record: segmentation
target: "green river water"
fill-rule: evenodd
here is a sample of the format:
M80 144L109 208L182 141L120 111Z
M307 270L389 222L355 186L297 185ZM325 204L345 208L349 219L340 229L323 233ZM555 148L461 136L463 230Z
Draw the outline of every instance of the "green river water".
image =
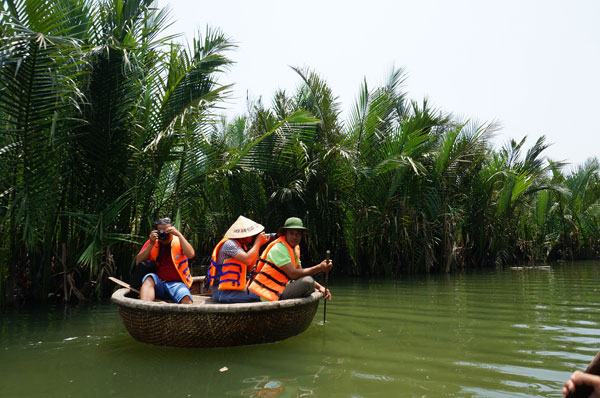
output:
M584 369L600 348L600 263L553 264L551 269L502 269L447 275L407 277L392 281L333 280L330 284L335 300L327 304L327 323L322 326L323 310L322 302L312 325L301 335L274 344L218 349L179 349L151 346L133 340L122 324L116 307L108 303L95 305L28 307L3 311L0 322L0 397L349 397L560 397L562 384L574 369Z

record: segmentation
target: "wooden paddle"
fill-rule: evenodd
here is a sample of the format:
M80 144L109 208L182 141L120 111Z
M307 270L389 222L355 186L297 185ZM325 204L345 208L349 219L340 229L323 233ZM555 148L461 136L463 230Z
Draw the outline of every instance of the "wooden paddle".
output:
M138 294L138 295L140 294L139 290L133 288L128 284L116 278L112 277L108 277L108 279L117 284L121 286L129 289L133 292Z
M328 287L328 272L326 272L325 275L325 293L324 297L327 293ZM326 310L327 300L325 297L324 304L324 312L323 325L325 325L326 319ZM326 253L326 263L329 264L330 256L330 250L327 250Z
M589 397L594 390L594 387L584 384L582 385L578 385L573 393L569 393L566 398L585 398ZM584 372L595 375L600 375L600 352L598 352L592 361L588 366Z

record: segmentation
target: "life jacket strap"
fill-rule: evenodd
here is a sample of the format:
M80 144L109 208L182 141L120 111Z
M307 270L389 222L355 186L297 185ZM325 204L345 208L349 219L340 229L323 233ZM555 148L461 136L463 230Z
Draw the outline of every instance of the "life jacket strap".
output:
M279 267L275 265L271 262L266 261L266 265L268 265L273 269L282 275L287 279L290 280L289 276L287 274L284 270ZM263 271L259 272L262 273L262 272Z
M211 258L211 264L209 268L207 278L208 276L208 281L209 285L212 284L218 286L222 283L227 282L235 282L233 283L239 286L240 283L239 280L230 279L221 279L222 276L229 274L233 274L237 275L238 279L241 277L242 266L236 263L227 263L219 264L215 262ZM239 272L231 270L223 272L222 270L223 266L234 266L238 268ZM210 268L214 267L215 271L215 275L214 277L210 275Z
M218 286L219 285L222 283L228 282L232 282L234 285L239 286L240 284L239 280L237 279L222 279L217 282Z
M268 290L272 292L277 295L278 299L279 297L280 299L281 295L282 294L275 290L255 279L253 282L254 283L255 283L263 288Z
M259 257L258 261L261 262L262 262L269 265L273 267L277 267L276 266L273 262L269 261L266 259Z
M258 273L261 274L264 276L268 279L280 286L284 287L288 284L287 283L283 283L279 281L270 275L262 271Z

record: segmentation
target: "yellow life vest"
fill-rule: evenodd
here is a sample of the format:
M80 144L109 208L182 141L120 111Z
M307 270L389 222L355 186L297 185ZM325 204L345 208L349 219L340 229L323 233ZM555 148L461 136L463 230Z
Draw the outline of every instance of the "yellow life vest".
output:
M267 260L267 256L270 250L278 243L283 243L287 249L290 255L291 261L295 268L299 268L297 260L300 256L300 249L298 245L293 250L284 237L282 236L270 243L260 256L256 274L249 284L248 289L254 293L270 301L275 301L279 299L289 280L288 275L278 266Z
M178 237L173 235L171 242L171 256L173 263L182 282L184 282L189 289L192 285L192 276L189 267L189 260L183 253L181 246L180 241ZM154 245L150 253L149 260L155 261L158 256L160 249L158 239Z
M219 290L246 290L246 285L247 265L241 261L232 257L225 259L223 263L219 264L217 261L219 251L222 246L229 238L223 238L214 249L211 258L211 263L209 269L209 282L211 286L217 283ZM242 247L238 241L231 238L241 249Z

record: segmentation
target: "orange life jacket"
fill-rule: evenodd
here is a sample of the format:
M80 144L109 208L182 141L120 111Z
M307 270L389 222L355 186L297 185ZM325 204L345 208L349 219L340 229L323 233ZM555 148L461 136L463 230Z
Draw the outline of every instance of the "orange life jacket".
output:
M192 281L193 283L191 272L190 272L188 259L183 253L181 246L180 241L178 237L173 235L171 242L171 257L174 265L182 282L184 282L189 289L192 285ZM156 240L154 245L150 253L149 260L155 261L158 256L160 249L158 240Z
M218 254L221 247L230 238L223 238L214 249L211 258L211 263L209 269L209 282L211 286L217 283L219 290L246 290L246 283L247 265L241 261L234 258L226 258L222 264L217 263ZM242 247L238 241L231 238L241 249Z
M282 236L269 244L260 257L258 261L257 271L255 276L249 284L248 289L258 295L270 301L275 301L279 299L289 280L287 274L278 266L267 260L267 256L270 250L278 243L283 243L287 249L290 255L291 261L295 268L299 268L297 260L300 256L300 249L298 245L293 250L284 237Z

